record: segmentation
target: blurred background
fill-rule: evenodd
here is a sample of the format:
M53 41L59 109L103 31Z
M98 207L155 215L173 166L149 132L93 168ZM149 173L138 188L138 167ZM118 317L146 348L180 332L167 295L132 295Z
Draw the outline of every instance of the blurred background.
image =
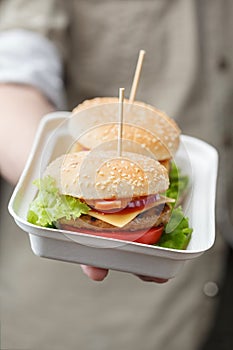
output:
M184 348L190 350L230 350L233 346L233 308L231 300L233 289L232 221L233 215L232 196L233 78L232 67L233 47L231 38L233 6L232 0L120 1L108 1L10 0L0 0L0 165L1 174L0 191L0 243L1 349L60 350L84 349L89 350L121 349L130 350L174 350ZM97 283L88 278L77 265L39 258L31 250L27 234L18 228L8 213L7 206L14 187L25 163L40 119L47 112L59 109L70 110L83 100L99 96L117 96L119 87L125 87L127 97L130 90L139 49L147 50L137 94L137 99L151 104L164 111L178 122L184 134L192 135L208 142L218 150L220 157L217 202L217 237L214 247L201 257L187 263L178 277L165 284L147 283L130 274L111 271L103 282Z

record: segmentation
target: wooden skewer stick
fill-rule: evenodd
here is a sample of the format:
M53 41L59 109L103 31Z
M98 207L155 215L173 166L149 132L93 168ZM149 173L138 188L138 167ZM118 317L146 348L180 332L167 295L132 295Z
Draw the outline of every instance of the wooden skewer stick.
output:
M122 153L122 141L123 123L123 113L124 97L124 93L125 89L124 88L120 88L119 91L119 120L118 137L118 156L121 157Z
M144 50L140 50L137 64L133 81L130 94L130 98L129 99L130 103L133 103L135 99L137 89L139 81L141 71L144 58L145 54L145 52Z

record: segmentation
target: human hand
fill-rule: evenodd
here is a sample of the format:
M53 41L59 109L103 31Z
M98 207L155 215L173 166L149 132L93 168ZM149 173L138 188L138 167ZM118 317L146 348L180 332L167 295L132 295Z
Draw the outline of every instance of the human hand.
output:
M0 84L0 121L1 125L0 132L0 164L1 174L5 179L13 184L16 184L25 164L32 145L39 122L41 120L42 116L54 110L54 106L37 90L31 86L16 84Z
M96 281L102 281L107 277L108 273L109 270L107 269L94 267L85 265L81 265L82 270L86 276L87 275L91 280ZM164 283L168 281L167 279L152 277L137 275L136 276L138 277L142 280L148 282L153 282L161 284Z

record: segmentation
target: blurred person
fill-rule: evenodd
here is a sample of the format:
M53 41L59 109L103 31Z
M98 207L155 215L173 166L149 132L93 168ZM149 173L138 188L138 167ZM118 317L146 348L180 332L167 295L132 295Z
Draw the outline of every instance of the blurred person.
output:
M1 117L0 140L0 167L2 176L1 185L1 268L1 338L3 348L57 349L118 349L173 350L184 348L191 350L201 349L212 327L220 293L229 249L221 236L231 232L230 207L232 201L226 201L226 195L232 198L227 168L231 165L228 160L232 147L232 74L230 62L232 56L231 31L232 1L182 0L172 1L111 1L7 0L0 0L0 113ZM111 271L103 284L94 284L90 279L103 280L109 271L82 266L83 270L91 279L85 278L76 265L37 258L30 250L24 236L7 213L7 202L13 188L3 180L15 185L25 164L39 121L44 114L59 109L71 109L84 99L100 96L116 96L120 85L130 90L135 63L135 58L140 48L147 50L137 98L164 110L176 119L184 133L198 137L214 145L220 152L220 175L218 199L219 207L219 230L214 247L202 256L185 264L184 268L176 278L163 285L142 283L132 275Z

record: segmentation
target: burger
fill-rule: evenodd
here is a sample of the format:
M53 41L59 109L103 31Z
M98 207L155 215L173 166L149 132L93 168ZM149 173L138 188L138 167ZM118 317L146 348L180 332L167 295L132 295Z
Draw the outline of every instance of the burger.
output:
M126 99L124 101L124 122L122 130L122 138L124 141L125 150L151 155L163 165L169 169L170 162L173 158L179 146L180 140L180 129L174 120L162 111L148 104L138 101L131 103ZM110 97L104 97L87 100L80 104L72 111L71 120L71 127L70 129L76 140L72 147L71 152L83 150L92 150L105 143L109 149L110 142L118 139L118 130L119 126L117 122L118 106L118 98ZM87 126L89 120L89 126L84 132L77 136L76 130L80 130L80 126L83 120Z
M158 242L162 235L171 215L171 204L175 201L164 195L169 186L169 177L166 168L157 161L151 157L131 152L125 152L119 157L116 152L110 151L105 152L93 151L81 151L68 153L57 158L48 165L41 179L37 180L36 184L39 190L36 197L31 204L28 213L28 221L36 225L56 228L62 230L94 235L127 241L132 241L144 244L154 244Z
M145 244L154 244L162 247L176 249L185 249L191 237L192 231L180 205L188 186L188 177L181 174L173 159L180 143L180 130L176 123L164 113L149 105L139 102L130 103L126 100L124 104L124 122L122 126L122 152L120 156L116 153L116 142L118 138L119 124L116 120L118 112L119 103L117 98L98 98L85 101L74 109L69 120L69 130L74 139L72 146L66 154L62 155L50 163L45 170L42 177L33 182L38 188L37 195L30 205L27 216L28 221L35 225L68 231Z

